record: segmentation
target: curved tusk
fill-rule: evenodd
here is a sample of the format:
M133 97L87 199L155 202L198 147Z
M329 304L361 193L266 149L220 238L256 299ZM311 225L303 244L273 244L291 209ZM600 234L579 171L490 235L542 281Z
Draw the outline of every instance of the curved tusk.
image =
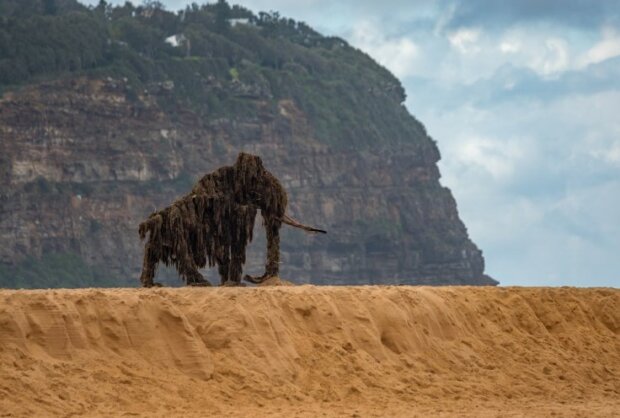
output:
M307 232L320 233L326 234L328 232L327 231L320 229L304 225L292 218L285 214L281 219L282 222L288 225L307 231Z

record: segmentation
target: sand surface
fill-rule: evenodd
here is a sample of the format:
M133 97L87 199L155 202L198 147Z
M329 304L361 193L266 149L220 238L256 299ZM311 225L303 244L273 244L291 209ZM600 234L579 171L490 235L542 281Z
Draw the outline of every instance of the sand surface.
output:
M620 416L620 289L423 287L342 287L284 286L252 288L109 289L13 291L0 289L0 416L244 416L312 417L437 416Z

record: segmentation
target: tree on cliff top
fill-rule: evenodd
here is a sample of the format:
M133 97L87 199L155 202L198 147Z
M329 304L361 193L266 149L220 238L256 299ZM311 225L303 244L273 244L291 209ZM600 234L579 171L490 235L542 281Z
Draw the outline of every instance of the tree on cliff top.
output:
M89 9L71 0L56 0L56 15L44 15L43 0L0 0L0 10L6 10L6 18L0 20L0 92L16 85L67 75L86 75L127 78L135 91L143 91L151 86L171 80L175 87L162 105L172 114L179 108L189 108L208 118L231 117L256 113L251 97L270 102L274 107L280 99L293 100L312 122L317 139L333 145L356 147L374 143L398 143L424 133L423 127L400 105L405 99L404 89L395 77L365 54L353 48L340 38L322 36L304 23L285 18L274 12L255 15L247 9L221 1L215 4L192 5L176 13L167 10L158 2L148 2L136 7L128 3L115 7L103 1L96 7ZM184 46L176 47L165 40L183 34ZM230 25L230 19L248 18L248 24ZM241 91L253 91L250 96Z
M219 33L224 33L230 28L230 24L229 20L231 15L231 9L226 0L218 0L218 1L215 7L215 30Z

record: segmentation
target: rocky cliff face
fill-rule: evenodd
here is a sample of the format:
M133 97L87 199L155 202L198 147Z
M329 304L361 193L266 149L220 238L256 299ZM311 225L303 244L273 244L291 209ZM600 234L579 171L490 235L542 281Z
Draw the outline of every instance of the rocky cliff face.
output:
M329 146L314 137L313 128L295 100L279 100L275 107L256 95L247 99L254 110L250 116L214 119L201 118L186 108L171 114L161 107L174 84L135 94L122 79L81 77L33 85L5 94L0 100L0 262L6 270L58 254L73 254L94 270L100 279L113 279L112 283L137 284L143 247L138 239L137 224L151 212L187 192L199 176L220 166L233 163L239 150L261 155L267 168L282 180L289 194L289 213L301 221L328 229L328 236L315 236L283 227L281 276L299 282L338 283L496 284L485 274L482 253L469 239L450 191L440 185L437 163L440 157L434 142L426 136L396 145L375 144L361 149ZM262 274L265 253L263 234L259 231L249 251L245 272ZM217 284L217 274L213 270L205 275Z

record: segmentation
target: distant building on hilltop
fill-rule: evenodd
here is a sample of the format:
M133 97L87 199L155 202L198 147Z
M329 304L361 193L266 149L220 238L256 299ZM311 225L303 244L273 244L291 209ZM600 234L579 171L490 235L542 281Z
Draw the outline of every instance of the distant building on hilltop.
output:
M183 34L175 34L165 39L166 43L174 47L186 47L186 56L191 55L191 44L189 39Z
M229 22L232 27L234 27L238 25L253 25L249 18L232 18L227 20L229 21Z

